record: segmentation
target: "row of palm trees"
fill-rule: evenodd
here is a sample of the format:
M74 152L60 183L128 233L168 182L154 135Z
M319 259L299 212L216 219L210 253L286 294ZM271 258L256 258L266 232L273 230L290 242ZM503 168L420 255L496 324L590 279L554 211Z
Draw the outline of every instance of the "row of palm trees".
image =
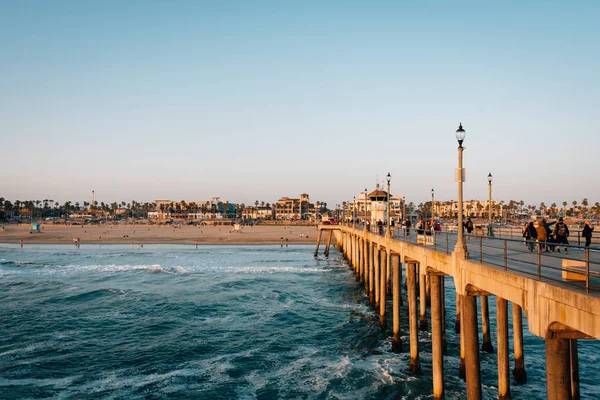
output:
M150 211L155 210L156 204L148 202L141 203L134 200L130 202L125 201L108 203L94 201L93 205L89 202L85 201L83 203L67 201L62 204L51 199L37 200L16 200L12 202L0 196L0 219L5 219L18 217L34 219L35 218L63 218L74 212L89 210L98 210L113 216L117 215L117 210L121 210L122 215L134 217L143 217Z

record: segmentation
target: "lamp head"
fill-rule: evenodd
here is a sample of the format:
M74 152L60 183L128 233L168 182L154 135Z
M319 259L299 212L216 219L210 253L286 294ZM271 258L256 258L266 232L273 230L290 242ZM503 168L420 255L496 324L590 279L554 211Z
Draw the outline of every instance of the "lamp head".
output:
M391 179L391 175L388 171L387 178L387 183L390 184Z
M492 180L492 176L491 172L489 173L487 178L489 183L491 184Z
M456 137L458 141L459 145L459 147L461 147L466 135L466 131L463 129L462 124L461 122L459 125L459 127L456 132Z

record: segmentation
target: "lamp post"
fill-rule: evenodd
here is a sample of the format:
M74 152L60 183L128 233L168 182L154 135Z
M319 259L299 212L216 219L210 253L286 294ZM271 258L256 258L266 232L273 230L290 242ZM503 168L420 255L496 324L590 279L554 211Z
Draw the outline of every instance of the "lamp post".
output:
M365 192L364 207L365 213L364 228L365 232L367 229L367 198L368 192L366 187L364 193Z
M458 167L456 171L456 180L458 184L458 237L455 250L463 253L463 255L466 259L467 250L464 238L463 213L463 188L464 172L462 164L463 164L463 154L464 148L462 144L467 134L460 123L456 133L456 138L458 142Z
M435 203L434 190L432 187L431 191L431 195L432 199L431 204L431 215L432 223L434 223L435 219Z
M489 207L488 218L488 236L493 237L494 235L492 225L492 175L490 171L487 178L488 180Z
M390 206L390 191L391 175L388 171L387 178L387 236L391 236L391 225Z
M356 198L357 197L353 196L353 205L352 216L352 220L353 228L356 228L355 209L356 211Z

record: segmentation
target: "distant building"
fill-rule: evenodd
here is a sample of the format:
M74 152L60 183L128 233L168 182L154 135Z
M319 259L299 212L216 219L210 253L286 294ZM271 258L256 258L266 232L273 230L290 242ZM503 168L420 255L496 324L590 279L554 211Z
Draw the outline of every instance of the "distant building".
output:
M305 193L302 193L299 198L295 198L283 197L276 202L275 207L275 218L279 220L287 220L310 219L314 212L314 206L310 204L309 195Z

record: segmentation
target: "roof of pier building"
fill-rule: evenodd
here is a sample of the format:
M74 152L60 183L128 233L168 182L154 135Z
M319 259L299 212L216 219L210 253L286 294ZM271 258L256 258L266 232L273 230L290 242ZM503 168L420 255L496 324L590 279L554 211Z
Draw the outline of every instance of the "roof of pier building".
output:
M387 192L377 189L367 195L371 201L387 201L387 196L388 196Z

